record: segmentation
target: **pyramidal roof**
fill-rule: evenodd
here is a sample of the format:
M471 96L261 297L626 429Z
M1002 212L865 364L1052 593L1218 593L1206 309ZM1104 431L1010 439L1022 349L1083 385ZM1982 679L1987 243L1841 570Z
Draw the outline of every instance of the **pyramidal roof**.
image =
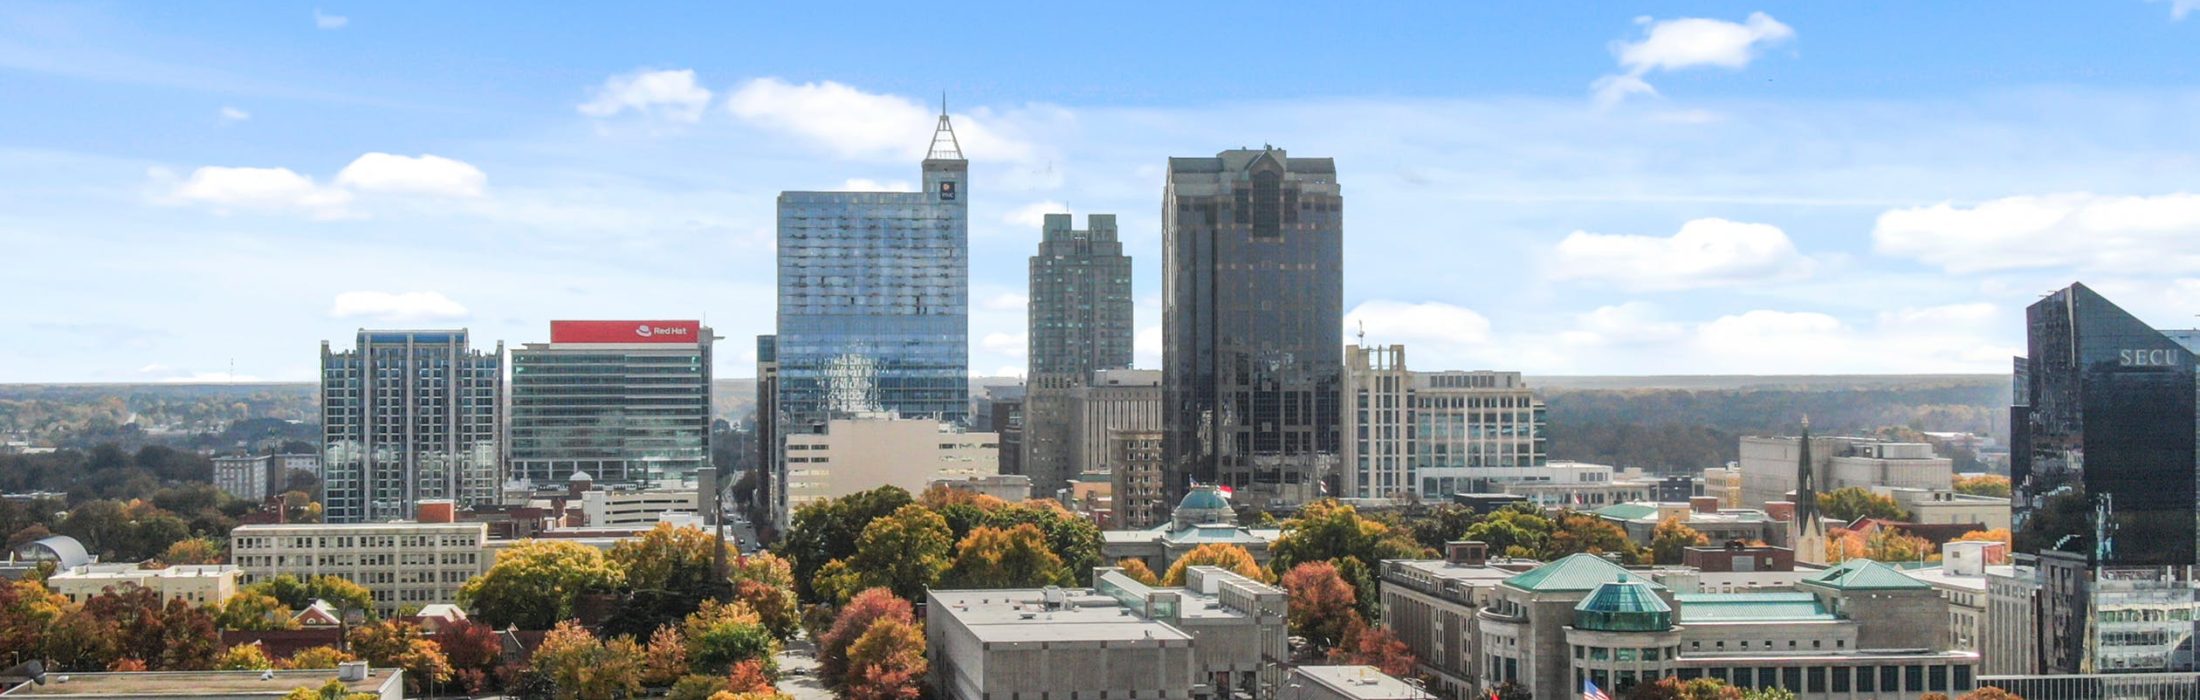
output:
M1583 553L1568 556L1506 579L1504 585L1530 591L1590 591L1603 584L1632 580L1629 572L1623 567L1608 561L1597 555ZM1638 581L1654 590L1663 590L1665 586L1649 581Z
M934 136L925 160L964 160L947 111L944 93Z
M1909 590L1930 588L1929 584L1909 576L1887 565L1868 559L1850 559L1838 565L1805 578L1804 582L1817 584L1840 590Z

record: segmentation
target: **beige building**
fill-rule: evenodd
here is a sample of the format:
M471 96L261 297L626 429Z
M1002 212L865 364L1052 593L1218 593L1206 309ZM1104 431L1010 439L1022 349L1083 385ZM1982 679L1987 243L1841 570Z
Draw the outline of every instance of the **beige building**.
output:
M1114 467L1109 441L1110 434L1115 431L1162 431L1162 393L1159 370L1115 369L1095 371L1090 383L1071 391L1071 474L1112 471Z
M457 591L467 580L485 571L491 562L485 548L489 531L486 523L420 522L389 523L240 525L231 534L232 562L245 573L243 583L250 584L287 574L302 578L323 575L335 575L366 587L372 594L378 611L387 616L404 607L455 602ZM429 502L421 502L422 513L436 512Z
M1144 431L1115 431L1110 434L1110 460L1114 466L1111 474L1115 527L1126 529L1149 528L1164 522L1169 518L1168 504L1164 502L1162 478L1164 470L1163 431L1148 430Z
M881 413L869 413L850 418L836 418L827 422L825 433L786 434L784 455L788 512L805 504L889 485L920 494L934 479L993 475L999 473L999 436L991 432L962 432L945 423L927 419L903 418Z
M1811 441L1812 468L1817 476L1816 491L1821 494L1848 487L1897 487L1944 493L1952 489L1952 460L1935 456L1931 445L1922 443L1891 443L1865 438L1812 436ZM1770 501L1783 500L1796 488L1800 438L1747 436L1739 441L1742 507L1757 508Z
M238 567L222 565L191 565L154 569L143 568L140 564L86 564L55 573L45 581L49 589L75 603L81 603L111 588L133 585L154 591L164 599L178 599L194 605L221 605L237 592L242 574Z
M1905 510L1911 514L1911 522L1923 524L1960 524L1979 523L1990 529L2010 529L2012 521L2010 499L2006 498L1962 494L1947 490L1935 491L1915 488L1883 487L1874 490L1891 496Z
M658 489L597 489L581 492L581 505L588 527L609 527L635 525L652 527L665 513L696 514L701 506L698 491L694 488Z
M944 476L932 479L926 488L945 488L989 496L1013 503L1023 501L1030 497L1032 483L1029 477L1022 475L993 475Z
M1985 652L1989 601L1989 570L2011 572L2014 567L1989 563L2009 557L2006 547L1999 542L1961 541L1944 543L1941 548L1943 558L1940 566L1906 571L1909 575L1930 585L1948 601L1948 635L1944 642L1950 649ZM1986 663L1993 663L1989 655Z

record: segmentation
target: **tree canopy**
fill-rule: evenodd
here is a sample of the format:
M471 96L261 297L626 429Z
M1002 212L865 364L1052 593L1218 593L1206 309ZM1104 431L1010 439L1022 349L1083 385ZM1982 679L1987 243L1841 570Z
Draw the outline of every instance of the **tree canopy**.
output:
M1182 586L1185 582L1185 571L1192 566L1216 566L1262 582L1270 580L1268 572L1262 569L1250 553L1242 547L1225 543L1208 543L1195 548L1172 563L1162 581L1163 586Z
M492 626L516 625L524 629L546 629L573 616L578 599L583 595L618 591L625 582L625 574L600 551L583 544L554 540L525 540L500 553L488 571L464 583L458 594L460 604L475 611L475 617Z

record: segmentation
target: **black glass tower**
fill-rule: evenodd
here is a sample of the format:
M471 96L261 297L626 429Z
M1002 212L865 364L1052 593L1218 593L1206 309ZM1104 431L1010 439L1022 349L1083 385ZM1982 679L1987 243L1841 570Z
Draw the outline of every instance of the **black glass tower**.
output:
M1342 369L1342 199L1332 158L1290 158L1283 149L1269 148L1225 151L1212 158L1170 158L1163 210L1165 488L1167 503L1180 499L1192 481L1230 486L1238 501L1260 507L1286 507L1339 491L1336 479L1339 444L1339 394Z
M2013 412L2011 465L2016 549L2025 553L2052 551L2082 555L2094 566L2190 566L2196 560L2196 435L2200 435L2195 412L2196 384L2193 352L2168 334L2155 330L2080 283L2051 294L2028 309L2028 356L2021 366L2027 384L2018 391L2019 410Z

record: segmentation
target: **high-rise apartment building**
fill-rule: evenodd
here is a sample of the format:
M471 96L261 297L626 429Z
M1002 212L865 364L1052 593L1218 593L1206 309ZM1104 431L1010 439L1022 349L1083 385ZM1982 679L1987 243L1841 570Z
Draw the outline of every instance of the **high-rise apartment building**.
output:
M1193 480L1231 486L1240 500L1264 508L1286 508L1334 490L1339 446L1342 303L1342 199L1332 158L1290 158L1283 149L1226 150L1214 157L1170 158L1163 205L1164 385L1169 468L1164 485L1171 501L1181 497Z
M354 349L335 352L325 340L322 345L321 404L325 519L332 523L376 522L413 517L414 504L421 499L452 499L467 505L498 503L503 475L503 347L500 341L493 353L471 350L467 331L360 331Z
M651 484L662 481L685 481L710 463L712 367L712 330L695 320L637 320L633 321L552 321L549 343L529 343L513 351L509 413L511 478L535 484L562 484L577 472L585 472L598 484Z
M1026 415L1021 466L1042 498L1063 487L1078 474L1073 436L1075 393L1099 370L1128 368L1132 358L1133 321L1131 285L1131 259L1123 254L1113 215L1088 215L1086 230L1075 230L1069 214L1047 214L1044 220L1042 241L1029 262L1028 359Z
M2028 307L2028 356L2020 362L2012 418L2013 531L2021 578L2038 581L2037 650L2041 673L2191 671L2194 663L2189 647L2200 606L2194 586L2196 534L2196 435L2196 393L2200 393L2189 333L2157 331L2080 283L2071 285Z
M766 512L777 513L783 508L784 476L780 461L783 454L779 421L778 384L778 366L776 352L776 335L759 335L756 339L755 427L756 431L754 467L759 470L755 502L767 506Z
M964 422L968 414L968 169L945 113L941 115L931 150L922 163L922 192L782 192L778 199L778 301L776 349L781 430L790 433L820 424L835 413L882 410L905 416Z
M1442 500L1457 492L1491 490L1496 483L1549 480L1545 448L1545 408L1517 372L1469 371L1416 372L1408 369L1404 346L1346 346L1343 460L1347 486L1340 495L1361 498Z

